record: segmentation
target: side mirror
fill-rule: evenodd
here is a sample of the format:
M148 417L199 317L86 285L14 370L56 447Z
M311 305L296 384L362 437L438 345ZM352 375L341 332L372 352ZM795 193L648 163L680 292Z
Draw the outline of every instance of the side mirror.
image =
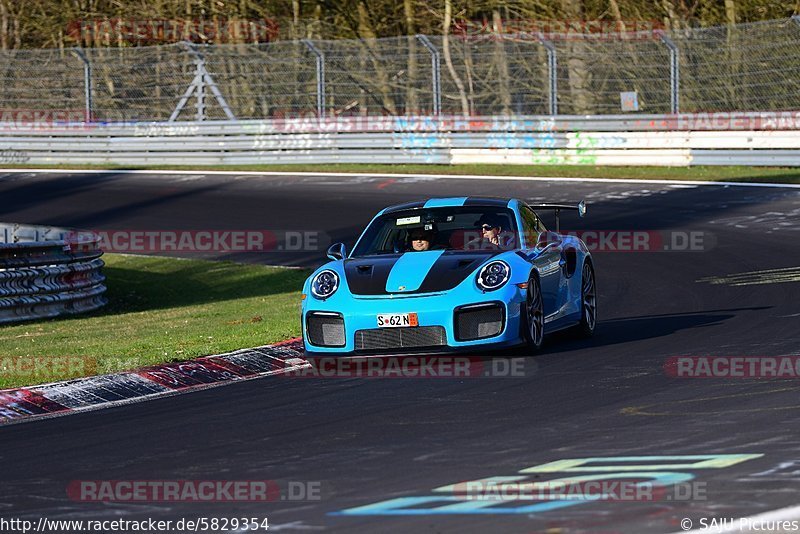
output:
M585 216L586 212L586 205L585 200L583 200L578 204L577 209L578 207L578 213L579 217L583 218Z
M332 260L343 260L347 256L347 252L346 247L343 243L335 243L328 248L327 253L327 257Z

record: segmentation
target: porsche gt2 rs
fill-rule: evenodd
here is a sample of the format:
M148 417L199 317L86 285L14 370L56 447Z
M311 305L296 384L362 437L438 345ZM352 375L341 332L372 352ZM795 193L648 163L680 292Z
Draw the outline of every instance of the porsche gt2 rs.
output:
M578 237L558 233L558 212L573 208L583 217L585 203L576 206L551 204L530 205L517 199L463 197L459 198L436 198L388 207L378 213L362 233L350 254L340 242L328 249L329 262L317 269L303 284L302 327L305 350L312 354L332 354L395 353L500 348L524 344L534 350L540 348L545 334L571 327L580 335L591 336L597 322L597 298L594 267L590 252ZM547 231L539 212L555 210L557 232Z

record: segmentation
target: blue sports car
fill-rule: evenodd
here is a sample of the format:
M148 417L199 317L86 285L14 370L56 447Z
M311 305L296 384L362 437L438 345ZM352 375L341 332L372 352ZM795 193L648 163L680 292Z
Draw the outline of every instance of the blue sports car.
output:
M517 199L461 197L437 198L391 206L378 213L363 232L350 254L340 242L327 249L331 261L316 270L303 284L302 327L305 350L311 354L345 355L450 350L468 351L524 345L536 351L541 345L545 334L569 327L582 336L593 335L597 318L597 298L593 260L585 244L577 237L558 233L559 211L573 209L582 217L586 210L583 202L575 206L555 204L530 205ZM539 213L555 211L556 233L547 230Z

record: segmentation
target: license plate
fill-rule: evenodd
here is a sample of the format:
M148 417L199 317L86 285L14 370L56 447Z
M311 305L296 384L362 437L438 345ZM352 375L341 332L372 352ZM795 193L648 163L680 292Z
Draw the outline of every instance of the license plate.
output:
M402 314L377 314L377 323L378 327L415 327L419 325L418 320L417 313L406 313Z

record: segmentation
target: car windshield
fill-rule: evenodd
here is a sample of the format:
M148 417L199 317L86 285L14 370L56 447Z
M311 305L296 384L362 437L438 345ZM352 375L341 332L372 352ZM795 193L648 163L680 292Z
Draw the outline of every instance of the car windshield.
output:
M383 215L374 220L365 231L353 252L353 257L431 250L508 250L517 248L516 236L517 232L516 220L512 209L489 206L453 206L397 211Z

